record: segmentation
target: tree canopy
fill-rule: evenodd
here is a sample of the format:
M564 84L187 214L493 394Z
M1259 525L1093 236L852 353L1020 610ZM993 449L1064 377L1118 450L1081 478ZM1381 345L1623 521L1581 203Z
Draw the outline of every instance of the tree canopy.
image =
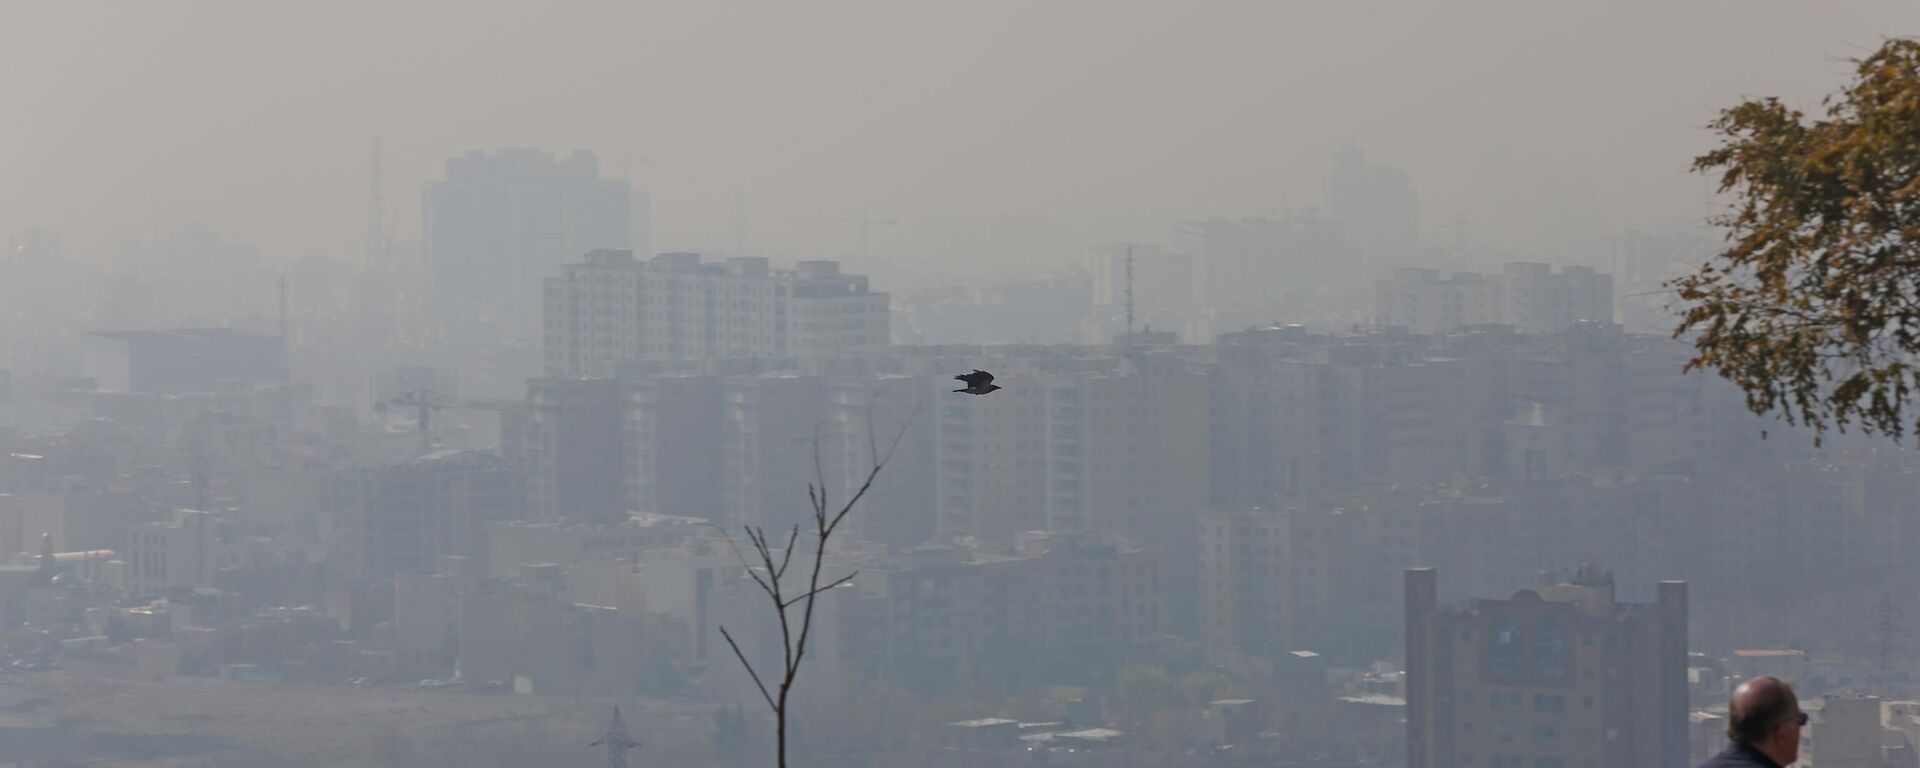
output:
M1920 42L1896 38L1858 62L1850 84L1822 101L1824 116L1813 119L1773 98L1750 100L1722 112L1709 126L1719 135L1720 146L1694 160L1695 172L1718 175L1720 191L1734 198L1727 211L1712 222L1726 230L1726 246L1696 271L1670 282L1681 302L1676 338L1689 338L1696 350L1687 367L1714 371L1744 390L1749 409L1812 428L1817 436L1851 427L1900 440L1920 427L1909 406L1920 381L1915 352L1920 352Z

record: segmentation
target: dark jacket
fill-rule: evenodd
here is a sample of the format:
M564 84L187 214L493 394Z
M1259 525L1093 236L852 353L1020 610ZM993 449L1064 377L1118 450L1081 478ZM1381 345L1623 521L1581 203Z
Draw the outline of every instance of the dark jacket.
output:
M1701 764L1698 768L1784 768L1758 749L1743 744L1733 743L1720 753Z

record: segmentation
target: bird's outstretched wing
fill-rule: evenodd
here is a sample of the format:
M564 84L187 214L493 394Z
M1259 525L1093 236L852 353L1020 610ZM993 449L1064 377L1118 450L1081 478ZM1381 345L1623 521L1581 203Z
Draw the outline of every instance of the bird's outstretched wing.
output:
M965 383L970 387L976 388L984 386L992 381L993 376L989 373L975 369L972 373L957 375L954 378Z

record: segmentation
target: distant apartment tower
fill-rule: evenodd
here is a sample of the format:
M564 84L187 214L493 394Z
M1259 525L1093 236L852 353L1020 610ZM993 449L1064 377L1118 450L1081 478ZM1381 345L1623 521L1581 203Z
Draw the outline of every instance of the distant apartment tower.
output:
M1266 322L1286 305L1291 295L1306 296L1317 286L1342 281L1350 271L1341 257L1348 252L1335 223L1315 213L1288 213L1280 217L1215 218L1182 223L1177 231L1191 239L1194 248L1192 286L1194 303L1216 315L1214 325L1219 331L1236 330L1254 322ZM1210 339L1216 332L1197 333L1190 329L1187 336ZM1141 284L1136 273L1136 288Z
M1162 639L1166 631L1163 607L1171 593L1164 582L1160 553L1138 548L1120 537L1085 534L1023 533L1011 548L988 554L944 547L919 548L884 560L867 571L878 586L878 613L856 640L867 651L859 663L879 668L877 676L920 689L947 689L991 676L1017 676L1043 679L1071 661L1112 660Z
M1390 483L1437 482L1457 474L1478 473L1485 446L1473 430L1472 416L1484 407L1477 401L1491 392L1474 384L1484 372L1462 360L1429 356L1386 334L1328 339L1296 347L1260 341L1266 330L1221 336L1222 363L1212 373L1212 504L1222 508L1261 507L1277 497L1308 497Z
M870 290L866 276L841 274L837 261L801 261L793 271L773 271L764 257L733 257L722 263L706 263L695 253L667 253L640 263L630 250L595 250L547 282L545 305L545 353L548 376L616 376L622 363L644 360L680 360L726 357L809 357L874 352L889 342L888 295Z
M329 517L323 537L334 576L347 584L374 584L390 579L398 572L429 573L441 555L467 556L475 568L484 569L486 562L486 524L519 516L525 495L517 472L496 458L480 452L441 450L405 464L351 471L343 477L338 504Z
M424 238L436 318L452 331L523 334L539 332L543 279L557 275L563 264L592 249L633 247L633 193L626 179L601 178L596 155L580 149L563 158L532 148L510 148L489 153L474 151L447 160L444 179L427 183L423 197Z
M722 383L721 462L707 471L721 474L723 520L729 527L746 524L781 530L796 524L810 525L808 501L803 495L807 486L818 481L817 467L833 478L838 469L838 458L821 427L829 421L825 384L820 378L787 373L726 377Z
M626 496L633 510L647 513L717 519L722 508L722 430L718 428L721 422L722 390L718 376L691 374L663 374L624 378L624 449Z
M629 507L623 480L623 392L620 380L608 378L578 379L530 379L527 384L531 418L522 437L528 454L527 483L531 508L540 516L582 522L614 523L626 520Z
M201 510L177 509L167 521L131 526L125 546L129 594L139 597L158 597L177 591L212 585L220 569L233 561L236 526L230 521Z
M884 375L875 377L838 377L829 380L827 390L829 413L828 432L838 453L839 478L828 478L833 499L845 501L857 490L877 461L885 459L885 465L849 522L858 539L885 544L896 551L929 541L936 531L935 476L938 459L935 424L936 389L949 381L926 376Z
M1413 255L1418 245L1418 200L1405 170L1368 162L1360 148L1349 144L1334 153L1328 180L1327 201L1330 217L1340 228L1347 241L1359 249L1366 263L1377 265Z
M1199 516L1200 571L1199 578L1200 637L1210 652L1239 650L1274 660L1294 650L1328 647L1338 640L1339 623L1332 620L1338 612L1355 612L1362 596L1356 560L1363 523L1359 515L1333 510L1293 507L1277 509L1208 510Z
M1186 521L1206 501L1208 391L1205 376L1181 370L1140 370L1101 361L1059 359L1035 366L992 367L1005 379L1024 382L986 397L942 398L935 423L939 454L937 503L940 534L1006 541L1021 531L1096 532L1117 533L1184 553L1193 531ZM1073 370L1084 365L1105 369Z
M96 332L83 337L81 348L84 370L100 390L111 392L183 393L212 391L223 381L259 383L278 382L283 371L284 356L281 338L225 328L148 331Z
M1376 282L1376 323L1385 326L1401 326L1420 334L1447 333L1468 325L1507 324L1524 334L1547 335L1563 331L1583 321L1610 323L1614 320L1613 279L1588 267L1566 267L1556 274L1550 265L1518 262L1506 264L1500 274L1455 273L1447 276L1435 269L1409 268L1395 270L1392 278Z
M984 397L954 395L938 400L935 427L938 444L936 526L940 537L975 537L985 541L1008 542L1016 532L1043 530L1046 524L1047 490L1047 419L1049 404L1047 389L1040 387L1011 387Z
M1569 578L1537 589L1522 590L1507 600L1478 600L1455 608L1439 604L1436 571L1424 568L1405 571L1407 768L1618 768L1688 764L1687 583L1660 582L1655 605L1616 603L1612 576L1581 568Z

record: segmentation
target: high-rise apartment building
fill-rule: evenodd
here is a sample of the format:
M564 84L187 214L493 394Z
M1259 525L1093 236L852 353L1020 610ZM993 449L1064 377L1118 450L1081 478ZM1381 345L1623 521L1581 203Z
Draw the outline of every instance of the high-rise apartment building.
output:
M1335 152L1327 183L1327 204L1330 217L1340 228L1347 241L1359 249L1364 263L1380 265L1413 255L1418 245L1418 198L1411 186L1408 173L1401 169L1369 162L1360 148L1349 145Z
M1074 361L1063 359L1044 363L986 362L1005 380L1022 382L988 397L942 400L935 424L938 436L939 530L944 535L970 535L1004 542L1020 530L1103 531L1156 540L1169 514L1193 512L1205 499L1205 378L1182 371L1150 372L1114 367L1075 370Z
M726 357L812 357L874 352L889 343L888 295L870 290L866 276L841 274L837 261L802 261L794 271L773 271L764 257L733 257L723 264L703 262L697 253L666 253L641 263L630 250L597 250L546 283L545 356L549 376L615 376L623 363L644 360L679 360Z
M1582 568L1568 578L1500 600L1476 600L1460 607L1440 604L1435 570L1421 567L1405 574L1407 768L1615 768L1686 765L1689 751L1687 583L1660 582L1655 604L1616 603L1612 576Z
M1350 251L1334 222L1317 214L1289 212L1279 217L1216 218L1183 223L1178 231L1192 240L1194 301L1209 318L1183 330L1187 337L1201 339L1271 320L1275 313L1293 314L1319 287L1344 283L1352 272L1342 257Z
M1047 491L1047 423L1049 396L1044 386L1009 387L985 397L955 396L937 401L938 466L937 531L943 537L972 536L991 541L1007 541L1018 531L1042 530L1045 526ZM1010 379L1004 367L996 375Z
M487 555L485 527L488 523L517 517L525 500L519 473L488 453L443 449L406 464L350 471L343 477L337 507L330 511L322 538L335 577L348 584L368 584L386 580L400 572L428 572L441 555L467 556L476 567L484 569Z
M796 524L810 526L811 512L803 489L819 480L822 471L829 479L837 474L840 457L827 440L828 407L824 382L820 378L793 373L725 377L722 383L720 482L723 519L729 527L747 524L781 530Z
M609 378L550 378L528 380L529 423L521 436L527 451L527 482L531 509L541 516L583 522L613 523L626 520L629 507L625 482L623 399L622 381Z
M937 453L935 421L940 392L950 380L940 375L889 374L876 376L836 376L828 381L829 423L827 430L832 447L838 451L839 478L829 478L832 505L836 508L856 492L878 460L885 458L885 465L848 523L858 538L901 550L931 540L936 530L935 492Z
M1473 421L1488 409L1480 400L1498 396L1498 392L1474 386L1484 371L1468 361L1423 350L1417 338L1387 333L1311 338L1302 329L1258 329L1222 337L1220 364L1212 371L1213 504L1224 508L1262 506L1279 496L1306 497L1390 483L1438 482L1454 475L1484 472L1489 445Z
M1351 612L1359 606L1357 571L1374 565L1358 557L1363 524L1360 515L1338 510L1290 507L1273 509L1208 510L1199 517L1200 570L1198 582L1200 637L1210 651L1239 650L1273 659L1291 651L1321 648L1345 628L1329 620L1338 612Z
M1436 269L1406 268L1395 270L1392 278L1375 283L1375 323L1385 326L1402 326L1417 334L1447 333L1469 325L1506 324L1523 334L1544 335L1561 332L1583 321L1611 323L1614 317L1613 277L1588 267L1568 266L1557 273L1547 264L1517 262L1506 264L1500 274L1456 273L1446 276Z
M543 279L559 275L560 266L593 249L633 247L633 194L627 180L601 177L596 155L580 149L563 158L531 148L510 148L489 153L475 151L447 160L444 179L427 183L423 196L424 237L435 317L457 336L537 334L540 323Z
M878 597L873 624L857 638L877 676L919 687L949 690L990 679L1056 674L1061 668L1094 660L1110 664L1127 650L1158 640L1166 631L1163 613L1168 596L1158 552L1135 547L1123 538L1084 534L1024 533L1009 552L990 554L945 548L913 550L863 569L861 578Z
M626 496L631 509L648 513L712 519L720 516L723 431L717 427L721 422L723 395L719 377L694 373L635 376L623 379L625 436L624 449Z

